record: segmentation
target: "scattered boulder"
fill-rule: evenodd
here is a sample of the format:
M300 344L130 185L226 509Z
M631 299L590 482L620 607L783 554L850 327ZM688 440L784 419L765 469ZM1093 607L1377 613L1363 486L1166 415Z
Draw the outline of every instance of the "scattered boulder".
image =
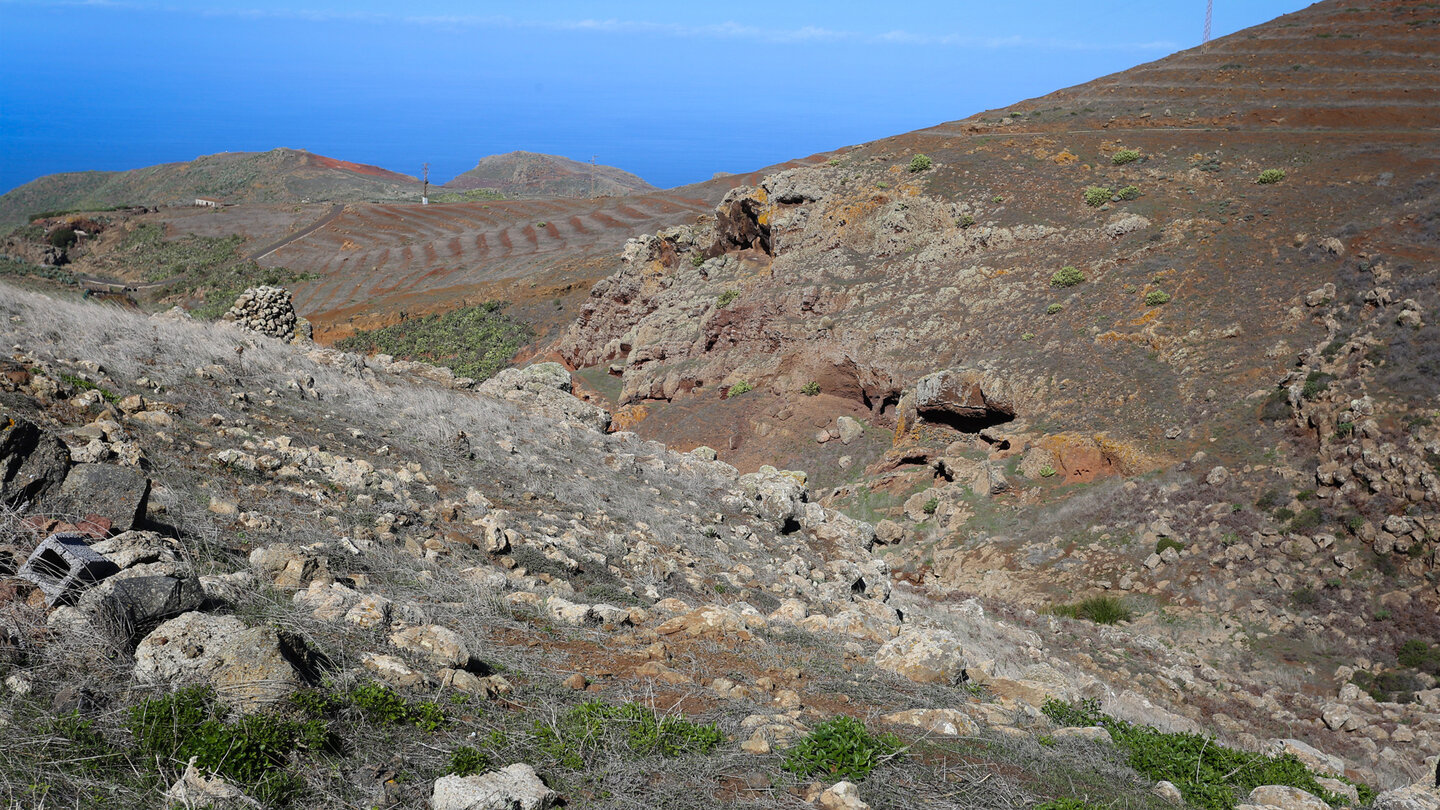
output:
M913 405L918 416L928 421L951 425L965 432L975 433L992 424L1012 420L1016 415L1016 396L1009 384L994 373L978 369L948 369L925 376L916 382Z
M1263 785L1253 789L1247 799L1248 804L1255 806L1283 810L1330 810L1329 805L1318 797L1298 788L1276 785Z
M116 578L108 594L101 601L97 617L100 624L118 644L126 649L133 649L140 639L161 623L176 616L200 609L206 598L198 579L191 577L153 576Z
M484 395L514 403L522 407L533 409L550 418L576 422L605 433L610 427L612 417L607 411L573 396L570 374L560 363L544 362L520 368L505 369L480 385L477 390Z
M876 667L900 674L918 683L941 683L953 685L964 680L967 661L958 638L947 630L911 628L886 643L877 651L874 660Z
M0 430L0 494L0 501L10 508L17 508L27 503L35 503L52 491L57 491L66 479L71 463L69 450L61 440L25 419L7 414L4 418L5 427Z
M69 472L60 488L56 508L63 512L79 514L96 514L111 520L114 529L123 532L142 527L145 522L151 485L149 479L134 468L112 464L76 464Z
M816 801L816 805L823 810L870 810L870 806L860 798L857 786L853 783L848 781L841 781L824 791Z
M390 640L397 648L426 656L435 666L463 668L469 665L471 658L468 648L458 634L447 628L434 624L409 627L390 635Z
M435 781L431 802L433 810L544 810L554 806L560 796L545 786L531 765L518 763L496 771L463 777L453 775L443 776Z
M885 715L882 720L893 725L913 726L935 734L950 736L971 735L977 733L978 728L974 720L964 713L954 709L914 709Z
M236 617L190 612L163 623L142 640L136 648L134 674L138 682L152 684L198 681L207 683L215 688L222 701L242 712L253 712L284 699L302 684L301 677L288 659L296 654L289 648L295 640L281 637L270 627L248 627Z
M219 775L206 776L196 767L197 757L191 757L184 772L164 795L168 806L183 808L187 810L206 808L213 810L247 810L251 808L263 808L260 803L248 797L236 787Z

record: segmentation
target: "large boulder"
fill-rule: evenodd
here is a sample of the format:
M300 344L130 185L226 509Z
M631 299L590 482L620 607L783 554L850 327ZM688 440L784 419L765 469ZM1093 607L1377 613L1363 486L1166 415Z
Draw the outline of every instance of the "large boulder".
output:
M221 701L243 712L257 711L285 699L302 684L301 676L291 664L294 640L280 637L273 629L266 627L248 627L236 617L190 612L163 623L142 640L136 648L134 674L138 682L147 684L206 683L214 687Z
M111 464L77 464L70 470L60 489L55 508L62 512L84 515L95 514L109 519L113 528L123 533L144 526L151 485L149 479L133 468Z
M190 577L154 576L116 578L100 603L97 613L98 622L120 646L130 650L147 634L164 621L199 609L205 601L205 595L197 578Z
M1010 385L993 372L977 369L948 369L922 377L915 385L914 405L919 416L929 421L950 424L968 432L978 432L985 427L1013 419L1016 415L1016 396Z
M874 662L877 667L902 675L915 682L957 684L964 679L967 661L959 640L955 635L947 631L935 629L910 628L883 645L876 654Z
M550 418L573 421L603 432L610 428L611 415L603 409L574 397L570 374L560 363L544 362L521 368L505 369L480 385L477 390L484 395L514 403L524 408L537 411Z
M35 503L49 493L58 489L65 480L70 468L70 453L62 441L25 419L12 415L3 416L4 427L0 431L0 499L7 507L17 508L27 503Z
M559 797L543 783L531 765L518 763L496 771L464 777L449 775L437 779L432 794L432 810L544 810L554 806Z

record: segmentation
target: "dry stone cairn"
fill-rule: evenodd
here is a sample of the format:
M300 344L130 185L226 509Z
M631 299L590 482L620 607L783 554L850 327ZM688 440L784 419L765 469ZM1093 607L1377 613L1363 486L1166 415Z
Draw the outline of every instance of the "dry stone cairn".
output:
M310 337L308 322L296 316L290 292L282 287L262 286L248 289L238 297L231 309L223 316L224 320L232 322L245 329L289 342L296 340L297 336Z

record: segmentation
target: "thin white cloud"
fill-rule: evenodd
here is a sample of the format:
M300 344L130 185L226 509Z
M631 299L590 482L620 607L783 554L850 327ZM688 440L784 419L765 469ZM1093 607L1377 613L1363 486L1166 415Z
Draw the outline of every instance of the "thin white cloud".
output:
M515 28L619 34L647 34L664 37L702 39L736 39L776 43L834 42L847 41L879 45L889 44L949 48L977 48L991 50L1044 48L1054 50L1091 51L1114 50L1137 51L1175 51L1181 46L1169 41L1135 42L1095 42L1021 36L980 36L895 30L879 33L836 30L813 26L785 29L748 25L731 21L702 25L618 19L539 20L490 15L408 15L378 12L357 12L326 9L277 9L180 6L126 0L0 0L0 4L58 7L90 7L202 16L250 19L281 19L311 22L359 22L449 28Z

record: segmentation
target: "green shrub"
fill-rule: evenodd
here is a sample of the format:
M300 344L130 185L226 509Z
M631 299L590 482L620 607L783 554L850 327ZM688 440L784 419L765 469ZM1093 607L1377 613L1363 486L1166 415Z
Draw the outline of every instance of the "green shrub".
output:
M971 227L976 224L975 218L969 214L962 214L956 222L958 226L963 229Z
M463 777L482 773L488 771L491 766L490 759L484 752L469 746L461 746L452 752L446 774L459 776Z
M1433 675L1440 674L1440 648L1432 647L1430 643L1423 639L1413 638L1401 644L1397 649L1397 660L1400 665L1423 671Z
M1029 341L1034 339L1035 334L1030 332L1025 332L1019 337L1023 341Z
M144 760L183 763L195 756L197 768L227 776L267 806L285 804L303 787L303 780L286 770L291 751L321 749L327 744L329 732L323 720L315 719L299 722L264 713L246 715L232 722L228 720L229 709L217 703L209 687L197 686L143 701L127 710L125 724Z
M818 774L830 779L864 780L878 765L900 756L902 748L898 739L892 734L871 735L861 721L842 715L817 725L812 733L785 752L783 769L802 778Z
M1312 606L1317 603L1319 599L1319 595L1312 587L1306 586L1302 586L1292 591L1290 597L1293 604L1300 607L1307 607Z
M930 515L934 515L938 509L939 501L937 497L932 496L923 504L922 509L925 514Z
M1126 755L1129 766L1154 781L1167 780L1177 787L1188 804L1206 810L1232 810L1241 798L1260 785L1283 785L1302 789L1333 805L1345 800L1325 790L1306 766L1290 754L1274 757L1227 748L1210 738L1188 733L1169 733L1114 718L1100 712L1098 701L1093 699L1069 703L1051 699L1044 704L1041 712L1061 726L1100 726L1107 729L1115 743ZM1362 798L1373 797L1373 791L1367 786L1359 785Z
M432 701L412 703L389 687L376 683L367 683L355 687L347 695L348 701L363 712L371 722L384 725L409 724L428 732L433 732L444 726L447 720L438 704Z
M1064 308L1062 304L1058 303L1052 303L1047 306L1046 311L1046 315L1052 315L1060 313Z
M1085 281L1086 279L1082 271L1073 266L1068 265L1063 267L1053 275L1050 281L1050 286L1058 288L1064 288L1077 285Z
M739 292L733 289L726 289L716 300L716 308L723 309L738 298Z
M692 266L697 268L705 264L706 258L702 253L697 252L692 254L690 259Z
M1295 512L1287 507L1281 507L1274 510L1273 516L1277 521L1286 522L1295 517Z
M1322 372L1315 371L1308 374L1303 384L1301 393L1302 397L1308 401L1316 399L1320 394L1326 390L1334 379L1333 375Z
M530 327L503 314L505 302L489 301L473 307L465 307L441 314L406 319L395 325L374 330L361 331L336 343L336 348L360 353L375 352L390 354L400 359L417 360L445 366L461 376L482 380L487 379L505 367L519 349L533 335Z
M749 392L754 390L753 385L743 380L731 386L727 391L727 397L732 398Z
M821 391L820 385L815 381L810 381L801 387L800 392L806 396L817 396Z
M1161 290L1152 290L1146 294L1144 301L1147 306L1158 306L1163 305L1172 300L1169 294Z
M1166 536L1158 539L1155 546L1155 553L1160 554L1169 548L1173 548L1178 552L1184 550L1184 544L1174 538Z
M1052 605L1047 611L1051 614L1070 618L1087 620L1093 623L1111 625L1130 620L1134 614L1122 600L1113 597L1097 596L1085 599L1077 603Z
M1051 465L1043 465L1038 472L1042 478L1047 478L1055 476L1057 472Z
M932 159L923 154L917 154L911 160L908 166L908 170L913 173L917 173L931 168L932 164Z
M121 400L117 394L77 375L62 373L59 379L75 388L84 391L97 390L104 400L111 403L117 403Z
M78 240L78 236L73 228L66 226L61 226L51 231L46 239L50 245L59 248L68 248L74 245Z
M552 723L536 722L534 732L541 750L552 757L563 767L575 770L585 769L603 751L624 747L637 756L659 755L670 758L688 754L711 754L724 740L724 736L714 724L697 724L680 717L659 717L649 708L636 703L613 705L592 701L571 708Z
M1141 153L1137 150L1133 149L1121 149L1113 154L1111 160L1113 165L1124 165L1136 161L1141 157Z
M1034 810L1104 810L1103 806L1091 804L1077 799L1067 797L1049 801L1036 805Z
M1256 501L1254 505L1258 508L1267 510L1280 503L1281 495L1279 491L1273 488L1265 491Z
M1086 204L1091 207L1100 207L1110 200L1113 192L1107 187L1090 186L1083 190L1083 197Z
M1303 533L1319 527L1323 521L1323 516L1320 508L1308 508L1301 511L1290 520L1287 530L1293 533Z
M1130 201L1137 199L1141 196L1141 191L1136 185L1128 185L1121 188L1116 194L1121 200Z
M1280 182L1285 178L1286 174L1282 169L1266 169L1260 173L1255 182L1259 184L1272 184Z

